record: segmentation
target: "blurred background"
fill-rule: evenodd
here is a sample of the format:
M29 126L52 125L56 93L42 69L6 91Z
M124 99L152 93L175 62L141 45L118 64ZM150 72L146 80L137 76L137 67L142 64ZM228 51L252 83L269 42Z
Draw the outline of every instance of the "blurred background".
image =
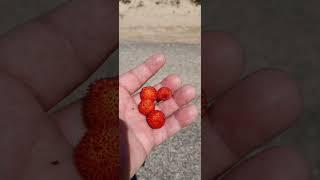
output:
M202 1L203 6L202 8L205 13L202 17L203 21L202 30L224 31L229 32L239 40L244 51L244 58L246 62L246 74L260 68L271 67L278 68L284 70L297 80L304 96L304 113L298 124L289 130L279 138L274 141L276 143L281 143L293 145L309 159L313 166L313 179L320 179L320 145L319 141L320 137L320 73L320 38L319 34L320 30L320 13L319 9L320 1L312 0L286 0L278 1L274 0L268 1L258 0L253 2L248 0L240 1L228 0Z

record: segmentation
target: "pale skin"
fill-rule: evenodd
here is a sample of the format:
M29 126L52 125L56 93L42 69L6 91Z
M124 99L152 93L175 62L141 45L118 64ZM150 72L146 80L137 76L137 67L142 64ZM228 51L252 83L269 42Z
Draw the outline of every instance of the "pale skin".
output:
M62 179L74 180L81 179L75 168L72 158L73 149L85 132L81 110L82 104L81 100L67 106L56 112L48 113L49 110L88 77L118 46L117 25L111 20L118 19L117 1L93 0L80 0L70 2L47 15L27 23L2 36L0 40L0 91L2 95L0 106L1 121L0 128L0 174L3 179L45 179L49 180ZM215 68L204 82L210 86L204 88L210 99L218 99L215 108L210 108L204 122L208 122L207 130L209 139L203 140L210 155L202 166L207 180L217 177L239 159L242 155L288 128L297 117L301 109L301 103L296 93L296 87L280 73L272 71L254 74L248 80L239 82L242 66L242 61L237 52L237 47L222 36L204 33L203 37L209 42L217 43L209 46L209 54L204 55L202 64L208 63L207 67ZM192 122L197 115L194 105L188 103L195 97L194 87L188 85L184 87L178 75L170 75L159 84L171 87L175 92L173 99L158 106L168 115L166 126L158 130L151 130L143 121L144 117L133 108L140 99L132 94L166 63L163 55L156 55L149 58L139 71L132 70L120 76L120 119L128 126L130 164L127 173L134 174L154 147ZM226 180L245 179L292 179L307 180L310 175L310 170L305 160L290 148L279 148L267 150L229 172ZM261 82L261 78L273 85L260 89L256 82ZM270 102L273 107L288 107L279 112L269 108ZM242 112L235 117L229 115L233 112L241 107ZM249 95L257 95L254 101L247 101ZM266 101L262 95L271 96L274 101ZM261 106L264 111L255 112L254 109ZM228 90L236 84L238 88ZM245 102L246 106L238 103ZM57 166L52 162L58 161Z
M155 85L156 89L157 89L163 86L168 87L173 90L173 97L166 101L159 103L155 108L161 110L167 117L165 125L159 129L151 129L146 123L145 116L138 112L137 106L140 102L140 98L139 94L132 96L139 88L165 64L165 57L159 54L150 57L145 63L130 71L120 76L119 81L120 85L119 90L119 107L120 119L124 121L128 128L128 132L130 153L130 175L132 176L142 164L145 159L155 146L160 144L183 128L190 124L194 120L197 115L197 110L195 105L189 103L196 97L195 88L190 85L182 85L181 79L176 75L170 75L163 79L159 84Z

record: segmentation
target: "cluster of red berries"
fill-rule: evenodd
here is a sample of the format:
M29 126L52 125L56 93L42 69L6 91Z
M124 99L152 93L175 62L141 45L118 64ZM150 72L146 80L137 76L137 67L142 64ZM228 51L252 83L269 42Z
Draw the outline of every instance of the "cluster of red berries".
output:
M157 91L154 87L148 86L149 87L145 87L141 90L140 95L141 101L138 106L139 112L146 116L147 122L150 127L154 129L158 129L162 127L164 125L165 121L165 116L163 112L155 109L156 102L165 101L171 98L172 94L172 92L170 88L166 87L162 87Z

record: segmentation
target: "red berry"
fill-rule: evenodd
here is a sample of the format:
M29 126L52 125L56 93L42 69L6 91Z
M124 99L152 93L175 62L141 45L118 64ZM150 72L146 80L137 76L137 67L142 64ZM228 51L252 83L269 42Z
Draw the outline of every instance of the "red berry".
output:
M165 116L163 112L156 110L152 111L152 112L148 114L147 118L147 122L151 128L155 129L159 129L160 128L164 125L165 121Z
M113 78L107 78L98 80L91 84L84 102L83 110L85 125L86 123L87 128L91 128L97 126L104 126L109 127L118 126L118 121L119 121L118 117L119 109L118 111L119 103L119 88L118 77Z
M143 88L142 89L140 93L140 96L141 100L149 99L150 100L155 101L157 98L157 91L154 87L148 86Z
M155 110L155 105L154 101L153 101L149 99L145 99L141 100L141 101L138 106L139 112L145 115L147 115L154 110Z
M170 88L166 87L162 87L158 90L157 95L157 100L160 101L164 101L170 99L172 95L172 92Z
M89 129L74 150L73 156L75 165L79 173L84 179L97 180L105 180L103 179L117 180L119 177L119 170L120 166L119 157L119 132L118 128L114 128L104 129L94 128L96 129Z

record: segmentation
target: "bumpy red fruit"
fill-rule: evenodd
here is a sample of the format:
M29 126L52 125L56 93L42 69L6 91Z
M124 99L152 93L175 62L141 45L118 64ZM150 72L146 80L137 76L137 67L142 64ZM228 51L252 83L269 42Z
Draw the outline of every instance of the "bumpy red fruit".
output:
M157 100L160 101L164 101L170 99L172 95L172 92L170 88L166 87L161 87L157 92Z
M152 112L148 114L147 118L147 122L150 127L154 129L158 129L162 127L164 125L165 121L165 117L164 113L158 110L156 110L152 111Z
M119 176L119 135L118 128L110 129L101 129L98 128L94 129L90 129L85 135L80 142L76 147L74 151L74 162L79 173L84 179L89 180L118 180Z
M94 83L90 85L87 95L85 99L83 108L84 118L85 123L88 128L92 128L96 126L102 127L100 126L110 127L118 125L118 113L119 91L118 89L119 85L118 81L118 77L113 78L107 78L95 81Z
M138 106L139 112L145 115L147 115L154 110L155 110L155 105L154 101L153 101L149 99L145 99L141 101Z
M150 100L155 101L157 98L157 91L154 87L148 86L143 88L142 89L140 93L140 96L141 100L149 99Z

